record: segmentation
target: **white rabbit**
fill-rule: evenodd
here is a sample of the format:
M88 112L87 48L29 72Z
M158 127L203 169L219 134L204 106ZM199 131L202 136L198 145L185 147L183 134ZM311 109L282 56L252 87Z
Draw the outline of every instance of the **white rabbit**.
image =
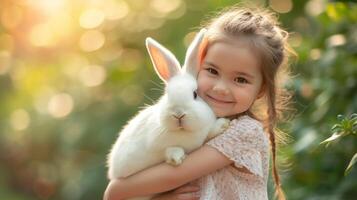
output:
M182 163L186 153L190 152L201 146L205 141L223 132L229 123L228 119L221 118L217 119L210 108L196 93L197 87L197 83L196 79L200 60L203 52L204 46L208 43L203 40L205 31L203 28L196 36L187 51L184 66L182 70L178 61L172 53L151 38L146 38L146 45L156 72L166 85L165 93L156 104L150 106L143 110L128 123L121 132L108 157L108 177L112 180L116 178L124 178L151 166L165 161L174 165L178 165ZM149 196L134 198L143 200L152 198Z

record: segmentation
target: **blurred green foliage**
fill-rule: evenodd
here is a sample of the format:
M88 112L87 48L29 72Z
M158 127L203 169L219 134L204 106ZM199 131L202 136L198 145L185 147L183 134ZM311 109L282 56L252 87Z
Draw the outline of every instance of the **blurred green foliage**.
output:
M353 135L357 136L357 113L353 113L350 117L345 117L342 115L338 115L337 119L338 117L339 122L334 125L331 129L332 133L333 132L332 136L331 136L319 144L326 144L326 147L332 143L337 141L342 138L346 136ZM357 153L355 153L348 165L345 171L345 176L351 170L352 166L356 163L357 159Z
M179 60L183 61L185 50L194 33L203 21L224 7L233 5L238 1L138 0L100 0L83 1L55 0L51 1L1 0L0 7L0 199L28 200L37 199L100 199L106 186L106 156L115 140L120 129L141 107L154 101L161 95L162 85L154 73L144 45L145 37L155 38L175 53ZM298 0L256 1L259 5L268 5L278 13L282 24L291 34L291 44L298 54L298 60L292 65L295 76L289 87L295 92L294 105L297 111L293 120L281 126L294 138L292 142L281 149L280 156L287 158L291 166L281 172L287 197L292 200L309 199L317 200L354 199L357 195L357 167L352 168L349 174L344 176L346 165L357 150L356 138L345 139L326 148L318 144L331 135L330 127L338 122L335 117L339 114L350 115L357 112L357 5L352 1Z

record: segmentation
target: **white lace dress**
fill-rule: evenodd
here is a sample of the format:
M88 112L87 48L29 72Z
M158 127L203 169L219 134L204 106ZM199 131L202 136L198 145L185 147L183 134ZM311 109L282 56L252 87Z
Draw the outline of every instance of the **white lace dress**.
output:
M201 190L201 195L200 200L268 200L267 188L267 184L269 164L269 140L263 129L262 124L258 121L246 115L245 115L231 121L230 126L225 132L209 141L205 144L210 146L216 149L235 163L197 180ZM244 167L252 173L250 174L238 171L236 167L240 168Z

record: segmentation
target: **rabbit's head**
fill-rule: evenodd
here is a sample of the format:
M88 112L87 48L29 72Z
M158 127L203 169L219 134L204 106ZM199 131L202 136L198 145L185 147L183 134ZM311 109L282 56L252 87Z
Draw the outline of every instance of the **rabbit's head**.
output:
M165 84L165 93L160 100L158 104L159 109L158 113L163 126L170 131L175 131L190 132L199 130L210 125L215 119L214 113L209 107L197 94L197 82L196 80L203 55L207 45L207 41L204 37L205 31L203 28L196 36L190 45L187 51L184 65L182 69L176 58L171 52L154 40L150 38L147 38L146 43L147 48L154 66L155 71Z

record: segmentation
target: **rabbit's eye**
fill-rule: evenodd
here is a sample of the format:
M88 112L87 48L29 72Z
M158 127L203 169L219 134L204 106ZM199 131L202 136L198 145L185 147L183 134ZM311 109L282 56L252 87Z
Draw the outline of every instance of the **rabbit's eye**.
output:
M198 98L197 97L197 91L194 91L193 94L194 99Z

